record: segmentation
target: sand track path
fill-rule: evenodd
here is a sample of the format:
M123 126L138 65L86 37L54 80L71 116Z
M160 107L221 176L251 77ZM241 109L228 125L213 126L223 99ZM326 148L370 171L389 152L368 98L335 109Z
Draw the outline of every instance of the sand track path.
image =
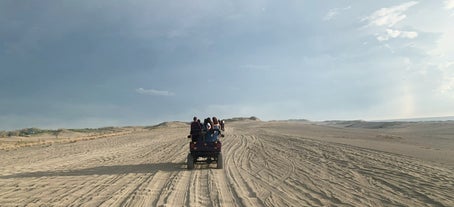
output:
M310 138L304 134L285 134L260 122L233 123L227 128L223 142L224 169L215 169L215 164L197 164L194 170L187 170L185 162L188 151L187 126L164 127L113 137L41 147L37 146L8 151L0 151L1 160L0 175L0 206L454 206L454 172L451 168L410 157L351 145Z

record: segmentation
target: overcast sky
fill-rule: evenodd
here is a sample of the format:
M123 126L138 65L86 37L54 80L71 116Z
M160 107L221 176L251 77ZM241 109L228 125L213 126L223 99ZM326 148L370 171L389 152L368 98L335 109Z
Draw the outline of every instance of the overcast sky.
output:
M124 1L106 0L54 1L0 0L0 130L30 127L51 128L69 128L138 125L149 125L171 120L190 121L194 115L201 117L214 116L225 118L244 116L256 116L264 120L299 118L313 120L352 119L375 120L454 115L454 0L392 1L348 1L344 0L316 1L293 0L289 1L247 0L220 1L214 0L146 0Z

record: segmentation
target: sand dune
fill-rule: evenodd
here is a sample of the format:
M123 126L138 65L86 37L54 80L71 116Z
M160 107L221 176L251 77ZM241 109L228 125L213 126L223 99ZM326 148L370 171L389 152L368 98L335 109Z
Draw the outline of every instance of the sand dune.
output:
M215 164L196 165L196 169L187 171L185 162L188 151L188 125L181 123L165 124L157 127L104 137L74 142L35 146L0 151L1 162L0 175L0 206L454 206L454 123L445 122L388 124L381 127L360 124L295 122L268 122L245 120L233 120L227 127L223 141L224 169L215 169Z

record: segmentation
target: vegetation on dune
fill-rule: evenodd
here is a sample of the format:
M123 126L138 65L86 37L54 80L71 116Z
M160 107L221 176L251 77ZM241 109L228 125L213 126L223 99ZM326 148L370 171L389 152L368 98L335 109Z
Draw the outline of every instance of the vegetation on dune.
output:
M260 119L254 116L252 116L248 118L244 117L238 117L227 119L223 119L227 122L243 121L249 120L256 121L261 121Z
M143 128L146 129L150 130L159 128L164 127L177 127L175 128L182 127L187 127L188 123L189 124L191 123L177 121L174 121L170 122L163 122L156 125L151 126L147 126Z
M35 128L26 128L24 129L17 130L11 131L0 131L0 137L4 137L21 136L29 136L46 133L51 133L58 130L46 130Z
M92 128L74 129L68 129L68 131L84 133L98 133L115 132L122 131L121 128L115 127L104 127L102 128Z
M94 128L72 129L63 129L51 130L47 129L31 128L27 128L18 130L8 131L0 131L0 137L4 138L5 137L11 137L16 136L27 137L45 134L51 134L57 136L61 133L63 132L67 132L88 133L107 133L123 131L119 128L115 127L104 127L102 128Z

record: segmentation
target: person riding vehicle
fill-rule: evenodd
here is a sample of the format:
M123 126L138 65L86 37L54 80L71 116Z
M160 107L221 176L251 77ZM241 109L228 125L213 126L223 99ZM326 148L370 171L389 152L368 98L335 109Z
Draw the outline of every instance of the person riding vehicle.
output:
M198 121L197 117L194 117L192 122L191 125L190 133L192 141L196 141L202 137L202 127L199 121Z
M213 122L212 126L211 128L206 135L206 141L209 142L214 142L218 140L218 136L221 134L220 130L221 126L217 118L215 117L212 118Z

